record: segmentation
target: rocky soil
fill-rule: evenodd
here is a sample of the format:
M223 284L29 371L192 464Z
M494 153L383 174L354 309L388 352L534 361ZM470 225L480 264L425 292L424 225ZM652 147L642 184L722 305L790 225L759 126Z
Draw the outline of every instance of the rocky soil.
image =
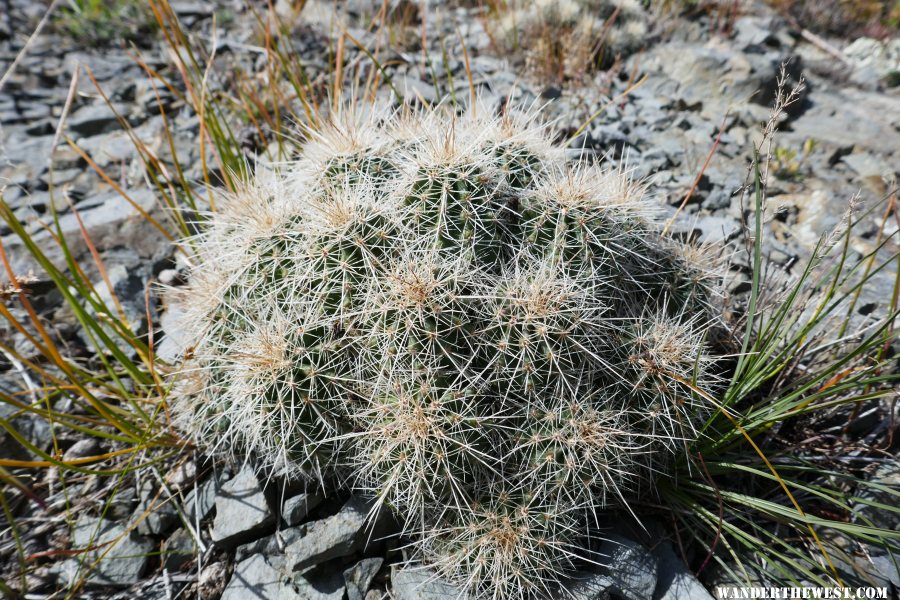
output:
M760 3L747 2L734 22L723 30L706 16L668 17L654 26L646 49L579 82L541 81L525 72L518 57L497 54L476 8L449 8L425 22L426 56L442 66L441 37L449 41L447 68L424 69L421 49L398 50L387 68L399 92L410 103L437 100L435 88L466 97L469 91L456 27L468 50L474 85L486 104L498 109L508 100L538 105L564 140L596 112L600 114L569 145L572 160L605 160L646 179L665 219L687 198L675 224L678 231L711 243L731 242L728 290L737 298L749 288L749 264L741 242L748 209L742 193L754 147L774 99L780 65L786 64L789 86L804 76L807 89L781 120L768 191L767 250L773 264L788 273L807 259L820 236L840 224L853 197L869 205L886 195L900 169L900 89L890 86L900 68L900 40L809 40ZM367 522L370 506L361 498L325 495L292 482L259 480L250 465L216 465L190 455L153 472L123 479L105 511L111 488L90 476L62 490L51 481L33 483L48 490L47 508L21 508L26 554L41 556L28 576L29 597L64 597L64 588L97 562L78 597L362 600L455 598L459 593L424 569L401 567L403 547L388 516ZM186 344L171 325L178 320L158 302L154 282L177 283L180 268L169 242L140 215L140 210L163 215L132 141L93 84L93 78L140 139L164 161L172 159L156 94L160 92L180 162L191 167L185 177L203 186L198 150L199 121L167 90L155 90L127 48L90 48L49 28L35 39L0 89L0 191L18 219L49 249L50 234L42 229L54 206L74 253L99 282L80 232L82 225L96 244L118 296L139 332L155 331L161 359L175 358ZM582 576L573 589L578 600L614 597L638 600L709 597L676 551L660 537L611 526L603 550L610 566ZM252 15L240 1L171 2L190 32L217 46L217 65L264 73ZM33 273L36 302L60 339L86 352L78 324L10 228L0 226L3 247L16 274ZM44 8L27 0L0 0L0 77L17 57ZM313 76L326 70L329 14L311 9L295 23L297 47ZM4 581L16 581L16 544L6 528L0 532L0 562ZM888 301L893 274L886 273L859 304L860 318ZM163 45L149 39L140 56L149 67L172 76L174 67ZM104 181L57 131L71 86L76 92L62 132L116 180ZM32 443L47 448L50 431L43 421L20 416L16 424ZM68 458L91 455L105 449L66 433L58 441ZM352 13L365 10L365 2L346 1L351 34L364 44L377 41ZM18 372L0 355L0 386L12 390L23 386ZM852 243L860 252L875 243L875 216ZM0 456L29 457L12 439L0 437ZM0 330L3 343L26 349L22 333ZM886 564L874 577L900 586L897 571ZM111 183L127 190L133 204L124 201ZM898 472L887 468L878 477L897 478ZM94 548L77 554L51 551ZM150 289L149 323L144 293ZM50 257L64 267L59 252ZM391 102L386 87L378 93Z

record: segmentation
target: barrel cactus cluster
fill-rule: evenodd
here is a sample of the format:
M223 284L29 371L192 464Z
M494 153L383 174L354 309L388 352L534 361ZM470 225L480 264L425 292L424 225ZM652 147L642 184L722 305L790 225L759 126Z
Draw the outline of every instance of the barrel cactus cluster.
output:
M570 164L533 118L510 111L498 117L436 110L397 115L362 113L335 116L329 126L311 135L298 161L257 178L219 204L195 240L189 284L178 290L192 346L174 388L173 411L181 427L208 452L253 456L263 470L352 489L394 509L418 558L478 598L554 598L586 552L586 540L597 511L647 493L715 409L699 392L716 384L716 358L707 339L715 322L716 278L693 248L662 234L641 186L617 169Z

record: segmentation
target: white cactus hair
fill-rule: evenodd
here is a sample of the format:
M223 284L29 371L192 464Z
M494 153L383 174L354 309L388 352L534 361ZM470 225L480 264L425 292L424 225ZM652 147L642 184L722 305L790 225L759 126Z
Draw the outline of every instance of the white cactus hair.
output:
M560 584L578 561L576 550L581 533L577 512L565 504L542 504L539 498L495 482L485 486L478 495L485 500L475 500L464 506L450 506L440 511L433 528L422 537L418 544L422 556L443 578L456 582L474 598L501 600L509 598L560 598Z
M403 112L345 109L310 137L298 161L253 179L207 215L203 230L185 246L193 249L188 285L170 292L185 311L184 326L193 344L175 381L172 406L176 424L211 455L252 456L262 471L306 479L310 484L352 488L392 507L401 518L414 555L474 594L499 600L550 597L562 590L567 572L583 557L589 522L601 508L627 505L634 496L651 489L686 440L696 437L710 410L695 391L717 386L715 355L705 337L715 322L715 275L694 261L697 252L662 234L642 185L617 168L568 165L533 112L509 110L498 116L482 107L460 116L445 108Z

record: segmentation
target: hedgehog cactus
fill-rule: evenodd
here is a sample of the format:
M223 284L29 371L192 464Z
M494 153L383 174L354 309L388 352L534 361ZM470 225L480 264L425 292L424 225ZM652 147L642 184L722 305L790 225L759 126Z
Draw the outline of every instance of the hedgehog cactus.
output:
M714 280L689 248L659 233L641 187L619 171L590 166L570 167L533 119L510 112L501 118L458 117L437 110L402 116L340 117L307 144L299 161L269 177L260 176L209 216L207 228L195 240L191 282L181 291L194 346L176 385L175 413L182 427L211 452L252 454L265 471L323 480L371 495L398 512L421 558L476 595L498 598L551 597L582 552L590 521L597 509L622 503L647 490L712 411L695 391L714 385L713 357L704 340L713 321Z

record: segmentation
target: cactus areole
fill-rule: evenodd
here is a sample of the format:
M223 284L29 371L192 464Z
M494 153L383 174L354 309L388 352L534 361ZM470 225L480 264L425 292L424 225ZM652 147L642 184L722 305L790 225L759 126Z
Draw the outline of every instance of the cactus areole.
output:
M177 291L194 349L178 376L172 406L180 426L211 453L253 455L262 469L352 488L392 507L401 518L418 557L476 597L501 598L555 597L584 552L591 514L648 491L715 409L696 391L710 388L715 378L706 338L714 320L715 280L694 249L661 234L643 187L617 169L570 164L533 118L508 111L503 117L459 116L437 110L389 116L337 115L330 126L311 135L298 161L256 179L218 205L195 240L189 284Z

